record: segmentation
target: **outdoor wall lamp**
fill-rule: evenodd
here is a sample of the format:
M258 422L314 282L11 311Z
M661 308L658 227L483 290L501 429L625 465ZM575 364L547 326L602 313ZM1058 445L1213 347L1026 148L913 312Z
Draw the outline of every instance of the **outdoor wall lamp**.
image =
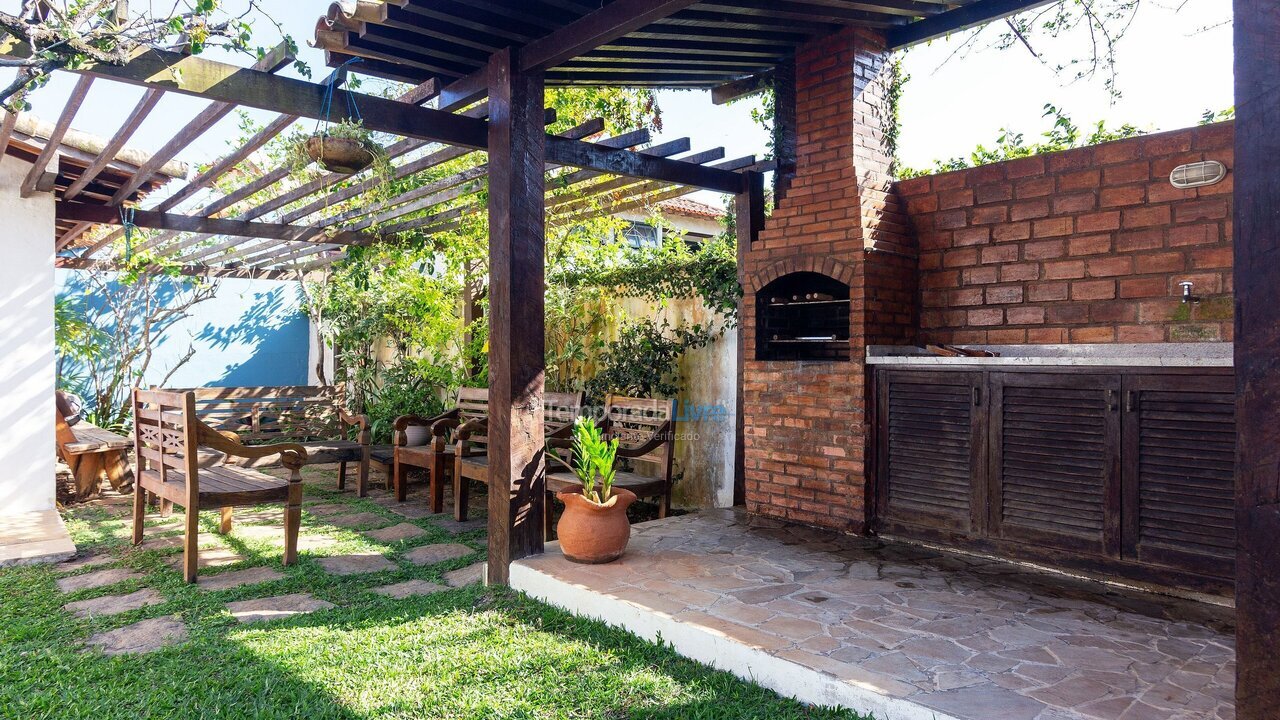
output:
M1193 295L1192 291L1193 287L1193 282L1189 281L1182 281L1178 283L1182 289L1181 299L1183 303L1198 303L1201 299L1199 296Z
M1226 166L1220 161L1209 160L1180 165L1174 168L1170 174L1170 182L1175 188L1186 189L1201 187L1215 184L1224 179L1227 172Z

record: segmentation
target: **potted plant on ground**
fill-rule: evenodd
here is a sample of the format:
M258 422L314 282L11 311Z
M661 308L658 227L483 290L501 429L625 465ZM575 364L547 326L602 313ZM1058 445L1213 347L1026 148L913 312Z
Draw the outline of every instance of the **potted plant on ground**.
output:
M627 507L637 499L628 489L613 487L615 474L614 463L618 448L618 439L605 439L602 430L592 419L580 418L574 422L571 461L555 458L571 468L580 483L556 494L558 498L566 506L557 526L560 546L565 557L574 562L593 564L612 562L622 555L629 540L630 526L626 514Z
M386 153L372 138L372 134L361 121L348 119L336 124L332 124L306 138L303 147L306 156L328 171L345 174L354 174L370 166Z

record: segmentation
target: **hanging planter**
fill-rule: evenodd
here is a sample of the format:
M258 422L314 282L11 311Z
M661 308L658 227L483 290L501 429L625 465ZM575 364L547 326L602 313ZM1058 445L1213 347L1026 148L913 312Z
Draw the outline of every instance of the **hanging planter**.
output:
M372 139L370 132L359 121L345 121L317 132L306 139L304 149L307 156L329 172L352 174L362 171L372 165L384 151Z

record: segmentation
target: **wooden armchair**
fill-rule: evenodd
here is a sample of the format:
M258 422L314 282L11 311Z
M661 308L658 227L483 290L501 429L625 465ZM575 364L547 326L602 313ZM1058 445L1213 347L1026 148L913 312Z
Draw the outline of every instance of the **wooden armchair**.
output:
M151 493L170 503L181 505L185 511L183 574L186 582L195 582L198 568L198 514L201 508L221 508L220 533L230 533L233 507L278 502L285 503L285 532L284 565L296 563L302 496L301 468L307 463L307 451L300 445L292 442L248 447L240 443L233 432L215 430L197 418L195 395L191 392L179 393L135 388L133 392L134 438L137 465L133 521L133 544L142 543L146 493ZM291 471L289 480L284 480L247 468L228 464L200 467L200 448L212 449L232 458L255 460L278 455L282 465Z
M469 480L476 480L488 484L488 438L487 433L488 421L487 392L484 414L477 412L475 416L457 425L455 432L454 477L455 520L462 521L467 519L469 499ZM573 421L580 415L583 401L583 393L552 393L544 393L544 431L547 438L566 437L571 433Z
M444 479L453 469L453 439L456 429L461 425L488 412L488 388L462 388L458 389L455 407L433 417L411 415L398 417L395 422L393 440L395 447L393 477L397 501L402 502L407 498L407 476L410 468L426 469L429 474L429 500L431 513L443 512ZM413 426L429 428L430 442L423 446L406 446L406 430Z
M615 476L615 487L627 488L641 498L656 498L659 502L659 517L664 518L670 512L675 428L675 401L610 395L607 399L603 428L607 437L617 437L619 441L616 463L624 463L632 469L619 469ZM553 467L549 463L546 481L548 526L551 518L550 508L554 494L579 483L571 470L556 462ZM557 439L556 447L569 447L570 443ZM561 452L562 456L569 458L568 452Z

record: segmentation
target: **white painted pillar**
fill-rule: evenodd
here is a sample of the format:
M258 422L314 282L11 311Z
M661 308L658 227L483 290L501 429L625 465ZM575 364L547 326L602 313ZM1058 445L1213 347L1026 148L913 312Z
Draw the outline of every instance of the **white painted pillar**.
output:
M18 159L0 156L0 515L53 509L55 505L55 455L54 410L55 376L53 307L55 292L54 263L55 210L53 193L37 193L26 199L20 197L19 188L31 165Z

